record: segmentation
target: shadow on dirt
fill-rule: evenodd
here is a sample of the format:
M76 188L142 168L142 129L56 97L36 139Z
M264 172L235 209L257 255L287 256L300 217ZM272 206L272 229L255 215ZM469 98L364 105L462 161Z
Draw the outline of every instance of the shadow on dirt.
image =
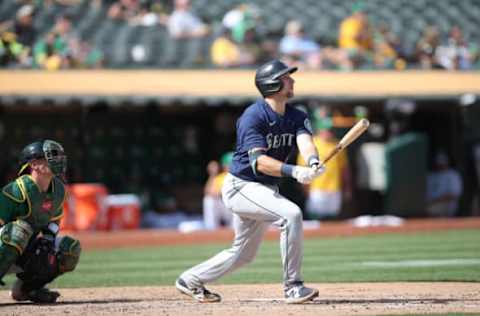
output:
M131 303L150 302L167 301L171 302L176 301L182 301L179 299L97 299L93 299L91 300L59 301L55 303L51 304L38 304L31 302L18 302L4 303L0 303L0 307L17 306L28 306L32 305L41 306L47 306L51 307L58 306L77 305L90 304L104 304L127 303Z
M304 303L310 305L333 305L350 304L348 305L357 304L445 304L459 302L480 302L480 299L447 299L431 298L413 299L404 298L400 299L316 299L310 302ZM281 299L245 299L239 301L244 303L253 302L261 302L259 301L267 302L283 304L285 302Z

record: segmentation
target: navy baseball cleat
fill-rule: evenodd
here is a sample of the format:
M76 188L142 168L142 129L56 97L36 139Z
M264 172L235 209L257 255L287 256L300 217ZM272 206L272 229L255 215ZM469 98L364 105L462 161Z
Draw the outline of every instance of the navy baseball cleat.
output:
M191 297L197 301L203 303L212 303L221 301L221 297L219 294L211 292L204 287L200 287L194 288L189 287L183 279L180 278L176 280L175 285L178 291L182 293Z
M316 297L318 297L319 293L317 289L309 288L304 286L302 282L292 284L292 285L285 289L285 300L287 304L300 304L312 300Z

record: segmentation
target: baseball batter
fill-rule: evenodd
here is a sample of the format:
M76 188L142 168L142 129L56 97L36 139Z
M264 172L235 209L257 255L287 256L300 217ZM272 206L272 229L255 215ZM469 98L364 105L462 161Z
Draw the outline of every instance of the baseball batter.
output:
M288 100L294 96L294 80L290 75L296 71L297 67L289 67L277 59L260 66L255 75L255 84L263 98L248 107L237 121L237 142L232 164L222 189L222 197L226 206L233 214L235 239L231 248L223 251L210 259L184 272L176 281L176 287L180 292L189 296L200 302L221 302L221 296L206 289L204 284L214 281L226 274L252 261L256 254L266 229L273 223L281 229L281 238L280 242L283 267L284 291L286 303L301 303L309 301L318 296L318 290L303 286L301 271L303 246L302 212L298 206L278 193L278 183L281 177L291 177L304 184L310 182L324 172L324 168L319 168L319 158L312 140L312 131L310 122L305 113L287 104ZM310 166L304 167L285 163L296 146Z

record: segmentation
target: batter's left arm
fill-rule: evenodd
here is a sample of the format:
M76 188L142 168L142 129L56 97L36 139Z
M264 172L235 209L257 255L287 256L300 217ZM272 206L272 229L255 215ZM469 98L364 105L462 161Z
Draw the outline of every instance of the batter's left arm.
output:
M313 140L312 136L308 133L302 133L298 135L297 135L296 139L298 148L300 152L300 153L304 160L309 166L318 165L319 163L319 157L318 152L314 143Z

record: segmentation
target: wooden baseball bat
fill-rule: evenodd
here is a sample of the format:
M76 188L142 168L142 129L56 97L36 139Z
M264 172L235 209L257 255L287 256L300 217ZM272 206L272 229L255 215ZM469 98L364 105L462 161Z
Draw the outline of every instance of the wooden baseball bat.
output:
M334 149L330 151L328 155L322 160L321 166L325 165L326 163L338 153L348 146L367 130L370 124L370 123L367 119L363 118L354 125L342 138Z

